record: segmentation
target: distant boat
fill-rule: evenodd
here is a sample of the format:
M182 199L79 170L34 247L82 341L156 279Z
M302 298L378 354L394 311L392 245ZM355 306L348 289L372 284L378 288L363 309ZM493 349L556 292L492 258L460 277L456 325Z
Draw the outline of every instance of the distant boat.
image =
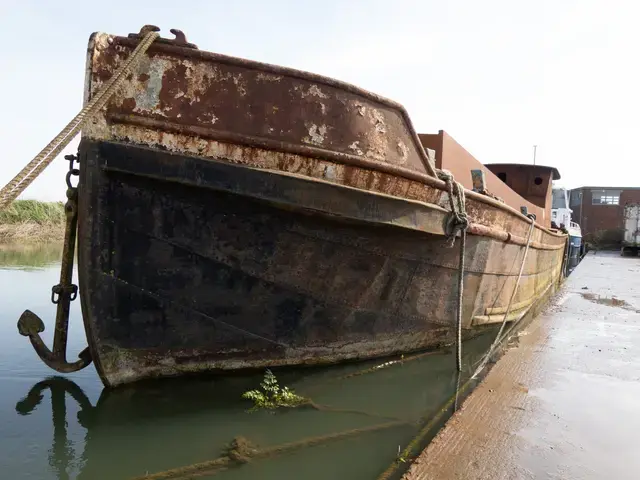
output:
M623 214L624 224L624 229L621 253L622 255L631 254L637 255L640 248L640 203L629 203L624 206Z
M582 237L580 225L572 220L572 215L573 211L570 207L568 189L561 187L553 187L552 191L553 199L551 214L552 221L557 228L567 230L569 237L569 257L576 257L580 256L583 250L582 245Z
M136 71L82 134L80 160L78 251L80 295L90 354L105 385L113 386L152 377L292 365L314 365L364 359L421 350L455 342L460 236L452 249L445 246L452 219L448 184L436 176L434 167L449 169L464 186L469 224L464 258L463 337L472 337L489 324L502 322L529 242L520 285L507 320L518 320L555 288L560 277L567 235L550 229L551 181L560 177L555 168L517 165L481 165L445 133L418 136L403 106L346 83L300 71L202 51L182 39L155 41ZM141 35L119 36L93 33L88 48L85 102L95 96L140 41ZM486 186L473 191L471 169L484 171Z

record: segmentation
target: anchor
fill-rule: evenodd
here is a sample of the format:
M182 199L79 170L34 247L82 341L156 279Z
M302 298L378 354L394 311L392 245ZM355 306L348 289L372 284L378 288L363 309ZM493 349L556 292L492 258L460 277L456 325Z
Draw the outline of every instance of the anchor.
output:
M45 330L45 324L36 314L29 310L24 311L17 323L19 333L29 338L37 354L46 365L55 370L62 373L70 373L83 369L91 363L92 359L88 346L79 353L79 359L73 362L68 362L66 356L70 303L77 298L78 287L72 283L73 265L77 228L77 204L78 192L71 182L71 176L79 176L79 170L73 166L77 158L74 154L63 157L70 162L69 169L66 175L67 193L66 191L67 201L65 205L65 213L66 221L64 242L61 265L60 282L52 287L51 302L57 305L53 346L53 350L48 349L39 334Z

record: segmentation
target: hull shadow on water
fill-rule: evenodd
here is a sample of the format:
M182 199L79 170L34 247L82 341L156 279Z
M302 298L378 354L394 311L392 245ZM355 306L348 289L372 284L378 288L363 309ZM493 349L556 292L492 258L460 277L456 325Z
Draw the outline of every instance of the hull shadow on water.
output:
M79 386L66 378L52 377L37 383L16 406L17 414L28 415L43 401L45 390L51 390L53 438L49 459L50 468L59 479L127 479L149 475L153 478L201 478L246 479L253 478L278 479L291 477L368 479L378 478L387 470L384 478L399 478L412 456L417 454L450 416L476 381L467 381L494 339L494 328L464 344L465 371L459 375L455 370L455 358L452 351L437 351L411 356L330 367L283 370L276 373L281 385L290 387L298 394L311 398L320 408L305 407L248 413L251 404L241 398L243 392L257 387L262 378L261 374L159 380L116 389L103 390L94 406ZM186 467L225 456L226 447L237 437L245 438L262 452L245 464L243 458L223 462L223 469L210 466ZM84 429L84 441L72 448L66 431L74 421L66 412L77 411L77 423ZM152 476L158 472L187 467L164 476ZM403 451L403 461L398 461L399 451ZM74 459L73 450L83 453ZM68 405L71 398L77 405Z

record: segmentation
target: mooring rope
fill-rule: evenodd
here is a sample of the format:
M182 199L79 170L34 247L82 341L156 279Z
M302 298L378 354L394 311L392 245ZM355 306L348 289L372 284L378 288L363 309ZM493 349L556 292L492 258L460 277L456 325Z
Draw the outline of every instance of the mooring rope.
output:
M529 216L531 221L521 264L516 282L511 295L500 327L495 338L486 354L483 358L478 367L472 376L474 379L486 365L497 347L504 339L502 335L514 299L518 290L521 278L523 273L528 251L531 243L532 234L535 226L535 221L533 217Z
M447 233L447 241L446 246L450 248L454 246L457 232L460 231L460 244L458 268L458 279L457 286L458 290L457 301L456 326L456 367L458 371L462 371L462 326L464 279L466 243L466 233L469 223L468 217L466 211L466 200L463 186L458 182L455 181L453 176L448 170L437 170L438 178L446 182L449 201L451 209L451 219L449 223L449 230Z
M258 448L242 437L236 437L232 443L226 454L214 459L136 477L131 480L174 480L190 478L206 475L212 475L223 469L249 462L255 458L261 458L284 454L298 449L322 444L368 433L375 432L407 425L404 421L394 421L360 428L317 436L272 447Z
M4 209L28 187L71 141L94 115L103 108L124 80L131 69L139 60L159 35L157 32L148 32L132 53L117 71L106 83L103 89L95 95L53 140L39 153L8 183L0 191L0 210Z

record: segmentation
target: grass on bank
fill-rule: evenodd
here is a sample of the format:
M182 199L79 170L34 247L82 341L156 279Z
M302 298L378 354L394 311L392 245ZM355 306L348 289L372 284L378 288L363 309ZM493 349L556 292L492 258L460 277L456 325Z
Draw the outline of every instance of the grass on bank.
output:
M30 222L39 224L62 223L65 221L64 202L43 202L35 200L17 200L4 210L0 210L0 225L15 224Z
M35 242L42 242L62 240L64 235L65 215L63 202L43 202L35 200L16 200L8 207L0 211L0 242L28 241Z

